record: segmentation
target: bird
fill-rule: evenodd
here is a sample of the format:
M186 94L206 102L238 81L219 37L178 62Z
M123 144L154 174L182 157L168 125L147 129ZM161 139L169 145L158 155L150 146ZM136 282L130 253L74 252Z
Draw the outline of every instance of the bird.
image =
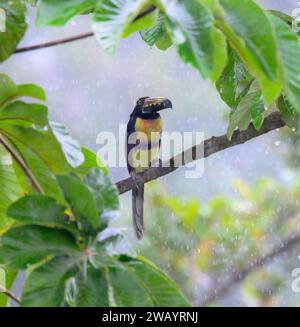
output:
M132 215L134 231L138 240L142 239L144 231L143 211L144 195L144 184L137 181L137 174L141 173L153 165L158 159L161 145L162 125L161 117L159 111L166 109L172 109L172 103L169 99L162 97L151 97L147 96L138 99L129 119L127 126L126 139L126 159L128 171L134 182L132 190Z

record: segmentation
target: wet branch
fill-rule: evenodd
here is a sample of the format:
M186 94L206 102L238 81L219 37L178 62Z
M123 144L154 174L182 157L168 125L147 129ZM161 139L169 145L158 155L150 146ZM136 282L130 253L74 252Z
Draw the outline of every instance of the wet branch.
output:
M21 300L12 292L11 291L4 288L0 286L0 295L1 293L5 295L14 301L19 304L21 304Z
M265 255L257 259L251 263L245 266L237 272L222 284L218 286L214 287L214 289L210 292L200 301L199 305L204 306L209 304L214 301L223 296L234 286L238 283L245 279L251 272L262 267L276 257L292 249L296 245L300 243L300 232L298 232L288 237L284 240L278 245L274 247L272 251Z
M285 124L282 119L279 112L274 112L264 119L265 120L260 130L258 132L251 124L248 129L244 131L235 131L230 141L227 137L228 136L224 135L217 137L212 137L197 145L190 148L178 155L165 162L161 163L159 167L152 167L137 176L137 181L141 183L146 183L168 174L172 172L181 166L183 166L193 161L207 157L213 154L234 146L244 143L252 139L267 133L278 128L285 126ZM127 178L116 183L118 189L120 194L124 193L132 189L134 185L132 178ZM187 157L189 159L184 161Z
M92 36L95 34L92 32L88 32L86 33L69 37L57 40L51 41L44 43L34 45L30 46L26 46L21 48L16 49L14 53L16 54L30 51L37 50L54 46L72 42L79 40L81 40Z

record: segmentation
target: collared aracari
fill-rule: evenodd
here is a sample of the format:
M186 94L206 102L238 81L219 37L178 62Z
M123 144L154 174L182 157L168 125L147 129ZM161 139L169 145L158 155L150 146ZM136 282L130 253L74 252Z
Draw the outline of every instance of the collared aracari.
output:
M162 97L143 97L138 100L127 125L126 150L127 167L130 174L134 181L135 185L132 190L132 212L133 224L136 236L140 240L143 236L144 226L143 217L144 185L136 181L136 174L142 172L154 164L154 162L158 159L161 141L162 125L160 114L158 112L163 109L172 108L172 104L170 100Z

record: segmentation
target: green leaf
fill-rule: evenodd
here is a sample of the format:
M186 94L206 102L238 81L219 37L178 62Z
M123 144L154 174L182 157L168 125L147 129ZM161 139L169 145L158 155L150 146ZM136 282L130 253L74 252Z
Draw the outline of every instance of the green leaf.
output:
M253 1L245 0L238 1L232 0L219 0L225 12L225 20L216 22L217 26L224 32L231 45L237 53L249 70L257 79L262 90L266 105L271 105L279 95L281 89L281 85L278 79L278 74L280 66L277 59L277 50L273 27L267 15L262 8ZM257 27L259 23L259 29Z
M282 71L284 83L283 90L291 104L300 112L300 67L299 63L300 53L300 42L298 37L291 29L288 25L283 22L280 18L270 15L270 17L273 23L278 47L279 55L279 59L281 62L283 67L283 71Z
M10 104L1 110L0 111L0 122L4 122L9 124L21 126L26 127L31 127L37 130L42 130L43 128L47 128L48 123L47 116L48 112L46 107L42 105L36 104L29 104L21 101L17 101Z
M56 174L62 174L68 171L69 167L67 163L63 152L59 144L55 138L50 128L47 125L47 128L43 130L36 130L31 128L27 128L22 126L13 125L11 121L8 125L8 123L0 120L0 125L1 133L7 138L14 144L20 144L24 146L34 153L40 160L44 162L51 171Z
M27 225L29 226L16 227L11 229L3 235L1 241L2 245L0 249L0 258L4 258L11 267L15 268L24 269L30 264L34 264L51 255L63 255L72 254L74 255L80 253L73 237L65 231L57 229L52 229L39 226Z
M108 175L108 170L107 168L98 156L92 151L82 146L81 150L84 156L84 162L74 170L77 174L84 176L89 172L91 168L101 168L104 173Z
M167 17L168 28L170 29L173 43L176 45L178 52L182 60L188 64L199 70L204 78L209 77L212 73L214 61L213 18L212 14L209 9L199 2L197 1L186 1L182 2L176 1L163 1Z
M97 229L100 225L99 216L102 213L98 211L98 207L95 198L93 194L86 185L77 178L73 176L68 175L64 176L58 176L57 179L60 186L66 199L70 206L76 218L82 223L84 228L91 233L95 234Z
M173 44L173 42L169 33L167 31L155 44L157 48L163 51L165 51L170 48Z
M76 307L109 307L108 286L106 278L104 273L90 266L88 267L86 276L82 276L82 274L76 277L77 292L76 297Z
M84 162L84 156L81 150L81 148L78 142L71 137L71 136L64 125L58 123L52 122L51 121L50 125L56 138L60 144L68 162L72 167L76 167L80 165Z
M4 74L0 74L0 109L4 107L4 106L21 97L30 97L35 98L41 100L45 100L45 94L43 89L38 86L33 84L29 84L17 85L7 76Z
M66 284L68 279L76 275L77 271L76 264L79 258L62 256L61 257L57 257L33 270L29 275L25 282L21 305L25 307L59 307L64 305Z
M0 32L0 62L6 60L15 50L18 44L23 37L25 33L27 27L26 20L26 7L23 0L9 0L11 1L4 0L0 0L0 8L5 11L6 19L6 28L5 32Z
M130 258L126 256L122 256L119 261L120 267L108 268L110 285L112 286L114 299L117 306L135 306L139 307L146 306L157 306L166 307L170 306L185 307L190 305L177 286L172 280L151 263L140 257L136 259Z
M18 91L21 96L25 96L33 98L44 101L46 100L46 95L44 89L34 84L23 84L18 86Z
M65 213L66 207L56 202L56 200L50 197L43 195L28 195L11 204L7 211L7 215L25 224L32 225L38 225L46 227L57 228L65 229L71 232L75 232L75 227L72 223L68 221L68 218Z
M294 130L294 131L298 131L300 127L300 116L296 109L290 104L288 100L285 96L281 95L278 99L277 102L277 106L280 111L282 119L283 119L287 126L288 126Z
M1 286L6 287L4 288L10 290L12 287L16 277L17 277L17 271L12 269L8 269L0 265L0 276L1 274L1 270L4 271L5 275L4 277L5 281L5 285L0 285ZM6 307L9 300L9 298L7 295L3 294L0 291L0 308L2 307ZM1 275L0 277L0 282L1 280Z
M151 27L155 24L155 18L151 13L151 18L149 22L147 15L139 19L134 24L134 19L142 12L149 7L151 0L125 0L121 1L117 0L103 0L97 8L92 19L92 25L96 38L104 49L109 53L114 53L121 38L127 36L135 31Z
M19 197L22 195L22 190L20 186L17 178L13 169L12 160L10 156L4 149L0 143L0 182L1 180L0 187L0 236L6 228L11 224L11 219L7 218L6 211L8 206Z
M222 99L230 108L235 109L243 96L247 92L250 85L253 80L253 78L248 72L245 66L239 59L230 47L228 50L228 60L227 64L224 69L216 84L218 90Z
M118 191L114 183L113 183L108 175L104 173L102 169L98 168L92 168L86 176L84 180L85 184L87 184L93 192L98 204L101 204L101 206L98 210L102 212L101 217L102 222L107 222L116 215L116 211L120 208L119 207Z
M157 19L155 25L151 28L140 30L140 34L142 38L147 44L151 46L156 45L159 49L163 50L167 50L172 44L172 41L167 30L166 20L165 16L161 13L157 16Z
M127 24L123 31L121 38L126 38L130 36L130 35L143 29L150 28L152 28L155 24L157 20L157 16L158 16L157 10L155 10L143 17L133 21L128 25Z
M52 196L62 203L64 204L65 202L58 184L56 178L55 174L49 168L45 162L33 151L26 146L19 142L15 141L14 144L17 151L21 154L26 165L36 179L46 195ZM37 192L32 186L28 179L25 175L24 172L14 160L14 168L20 184L26 193L32 193Z
M246 130L251 122L252 121L256 129L258 129L261 127L264 117L265 110L262 94L258 84L256 81L253 81L247 93L241 100L236 109L232 112L230 116L230 120L228 128L227 133L228 138L231 139L234 130L237 126L241 131Z
M214 63L213 68L214 66L211 76L211 81L216 82L221 75L227 63L227 45L226 40L223 33L216 29L213 29L214 50Z
M290 25L292 25L293 19L292 17L283 12L275 10L269 10L270 13L275 16L279 18L286 23Z
M38 9L37 18L36 22L38 26L44 26L49 25L58 26L63 25L74 16L81 14L93 9L99 2L99 0L71 0L73 1L67 0L40 0L38 4Z
M100 263L106 253L110 257L114 256L125 255L135 256L135 252L130 243L128 239L124 237L123 233L124 229L118 228L107 227L107 228L100 232L97 236L97 241L94 253L97 255L92 259L99 263ZM103 256L102 254L102 250L105 250L105 254ZM101 254L99 258L100 252Z

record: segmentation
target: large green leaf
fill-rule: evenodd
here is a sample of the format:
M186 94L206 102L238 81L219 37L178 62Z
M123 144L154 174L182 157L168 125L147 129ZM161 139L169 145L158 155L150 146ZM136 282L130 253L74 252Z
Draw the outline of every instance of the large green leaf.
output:
M111 267L108 269L109 273L109 280L113 290L114 302L119 306L135 306L139 307L144 306L160 306L164 307L173 306L182 307L190 305L179 289L177 285L155 266L142 258L135 259L124 256L122 256L119 261L120 265L119 267Z
M274 26L275 32L278 48L279 54L279 58L282 63L283 67L284 92L292 105L300 112L300 67L299 63L300 53L300 42L298 36L292 31L290 27L279 18L272 15L270 15L272 21Z
M81 14L93 9L101 0L71 0L73 1L67 0L40 0L38 4L38 8L37 19L36 21L38 26L54 25L56 26L63 25L70 19L76 15Z
M156 13L152 13L134 21L138 16L138 15L150 6L151 0L103 0L95 11L92 21L92 25L96 38L105 50L109 53L114 53L121 38L126 37L130 34L136 31L152 27L155 23L156 17Z
M223 33L216 29L213 30L214 51L214 63L213 67L214 67L211 75L211 79L214 83L218 80L222 73L227 63L227 58L228 60L227 53L227 45L225 37Z
M57 257L33 270L29 275L25 282L21 305L27 307L58 307L64 305L65 295L66 281L77 273L76 265L78 258L62 256L61 257Z
M262 94L257 81L253 81L247 93L241 100L238 105L236 109L231 112L230 119L227 134L229 139L231 138L234 130L237 126L241 130L246 130L251 122L252 121L255 126L258 130L261 126L264 118L265 108L263 99Z
M70 175L64 176L58 176L57 178L60 186L66 199L70 206L75 216L85 229L91 233L96 233L97 228L100 226L100 222L99 217L101 213L97 204L95 198L93 194L85 184L78 178Z
M277 103L277 106L280 111L282 119L283 119L287 126L289 126L292 130L296 132L299 131L300 125L300 116L299 111L296 110L289 102L287 98L283 95L281 95L278 99L276 105Z
M99 270L97 270L91 266L87 270L86 277L82 273L76 277L77 292L76 297L76 306L81 307L109 307L108 285L105 274Z
M197 1L169 1L165 0L163 2L167 16L168 27L170 28L173 42L176 46L179 54L183 61L199 70L204 78L210 77L213 69L214 61L213 18L213 16L209 9L199 2Z
M41 100L45 100L45 94L43 89L38 86L33 84L29 84L17 85L7 76L4 74L0 74L0 109L4 107L4 106L21 97L30 97L35 98Z
M21 155L28 168L34 176L37 181L41 187L44 193L55 198L59 201L64 204L65 202L58 184L56 178L55 174L51 171L45 162L33 151L26 146L19 142L13 142L17 150ZM32 185L18 164L14 160L14 168L20 184L24 190L28 193L36 192Z
M157 17L157 18L156 22L154 26L150 28L141 30L140 34L142 38L147 44L151 46L156 45L159 49L164 50L168 49L172 44L172 41L169 35L167 28L166 22L166 18L164 14L160 13Z
M6 28L5 32L0 32L0 62L6 60L15 50L18 44L23 37L25 33L27 27L26 20L26 8L23 0L0 0L0 8L5 11L6 19Z
M272 24L267 15L254 1L244 0L239 1L231 0L219 0L224 10L225 14L224 20L216 20L218 26L225 34L231 45L238 54L251 73L256 77L262 90L266 105L268 106L272 104L278 96L282 87L280 83L278 74L280 66L277 59L277 48Z
M110 178L102 169L98 168L92 168L86 176L84 182L92 189L97 202L98 207L98 211L101 212L101 220L104 222L109 222L110 218L114 217L119 207L118 191L115 185Z
M47 118L47 107L40 105L21 102L14 102L17 98L26 96L44 100L45 96L43 89L33 84L16 85L12 80L5 75L1 74L0 77L0 132L3 136L5 141L10 147L10 151L15 153L25 164L45 193L59 197L60 193L58 186L55 183L54 174L63 174L70 170L70 167L60 144L56 139L49 125ZM32 191L32 187L29 186L27 178L24 173L17 165L17 161L14 161L15 169L23 188L27 191Z
M14 125L26 127L31 127L38 130L42 130L43 128L47 128L48 123L47 116L47 107L37 104L29 104L21 101L17 101L8 105L0 111L0 122L3 123L3 122Z
M65 213L66 207L56 202L56 200L50 197L42 195L28 195L11 204L7 211L7 215L25 224L32 225L39 225L47 227L65 229L71 232L75 232L75 227L69 220Z
M61 145L63 151L65 155L67 160L72 167L76 167L80 165L84 162L84 155L81 150L81 148L78 142L71 137L71 136L64 125L55 122L51 122L50 125L56 138Z
M8 227L11 222L11 220L7 218L6 212L8 205L22 195L22 190L20 186L17 178L13 169L12 160L10 156L4 149L0 143L0 204L0 236L4 230Z
M0 120L0 132L10 141L14 144L20 144L26 147L37 156L40 160L44 162L51 171L56 174L62 174L68 171L69 167L62 150L60 145L54 136L52 131L48 126L43 130L32 128L28 128L21 126L16 125L12 123L12 121L7 122Z
M26 268L29 264L33 264L38 262L44 258L53 255L75 255L79 253L79 249L75 243L74 238L66 231L38 226L28 225L29 226L16 227L11 229L2 236L0 252L0 258L4 258L11 267L21 269Z
M74 169L75 173L79 175L84 177L87 173L88 174L91 168L101 168L104 173L108 175L108 170L97 154L90 150L82 146L81 150L84 156L84 160L82 164Z
M216 84L218 90L222 99L230 108L235 109L243 96L244 96L253 80L253 78L248 72L245 66L239 59L230 47L228 50L228 59L227 64L222 73Z

